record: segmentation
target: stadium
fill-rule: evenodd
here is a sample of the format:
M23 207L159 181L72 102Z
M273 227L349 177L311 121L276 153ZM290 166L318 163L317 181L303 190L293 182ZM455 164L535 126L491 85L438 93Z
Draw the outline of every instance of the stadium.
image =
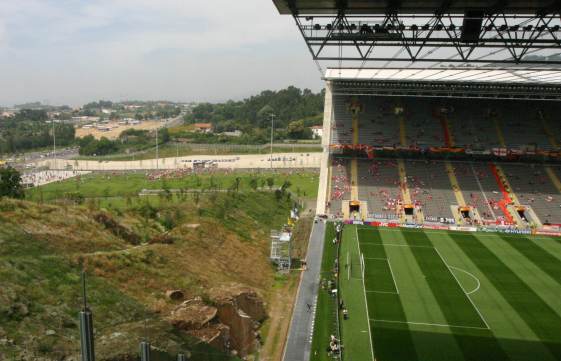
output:
M337 1L273 0L280 14L292 16L326 84L320 176L316 213L320 220L313 227L307 261L310 267L302 279L283 360L561 360L561 187L559 102L561 93L561 73L559 69L559 3L552 1ZM305 310L313 299L313 313Z

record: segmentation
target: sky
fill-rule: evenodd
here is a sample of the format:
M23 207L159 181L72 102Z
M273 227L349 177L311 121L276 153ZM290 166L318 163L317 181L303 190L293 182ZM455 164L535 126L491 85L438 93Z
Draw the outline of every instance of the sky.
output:
M317 91L323 86L320 75L291 17L279 15L271 0L0 0L0 105L5 106L35 101L56 105L68 104L74 106L101 99L116 101L129 100L209 101L214 102L247 97L266 89L279 89L292 85Z

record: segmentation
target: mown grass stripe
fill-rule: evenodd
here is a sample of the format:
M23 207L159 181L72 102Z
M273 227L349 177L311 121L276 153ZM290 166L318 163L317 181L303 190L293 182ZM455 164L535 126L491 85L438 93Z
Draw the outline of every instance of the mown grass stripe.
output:
M450 236L463 251L488 279L504 298L540 339L553 355L557 359L561 360L561 317L545 302L516 274L503 262L480 240L476 236L469 234L450 234Z
M411 248L411 251L424 275L426 280L448 323L469 326L486 328L486 325L478 314L461 287L454 277L442 258L438 254L434 248ZM423 232L414 235L410 234L404 234L405 238L408 242L414 240L418 243L431 244L429 238Z
M502 239L522 254L545 273L547 274L561 286L561 261L557 258L526 237L514 238L507 238L501 235L500 238Z
M404 323L372 323L371 326L372 337L374 345L376 360L380 361L403 360L417 360L418 358L408 324ZM406 320L405 312L398 294L367 293L368 305L370 311L371 309L370 317L374 318L377 313L391 314L393 319L402 320ZM359 228L357 231L359 244L362 248L361 240L367 237L368 241L376 241L382 244L380 234L377 229L369 229L367 230ZM387 258L387 255L383 247L378 247L381 249L377 251L377 256Z
M458 283L452 276L444 261L436 252L423 248L410 248L417 262L427 277L427 281L446 319L449 324L480 327L484 329L454 329L453 335L462 353L465 360L508 360L508 357L492 333L477 312ZM427 245L433 245L429 237L422 231L402 233L408 243Z

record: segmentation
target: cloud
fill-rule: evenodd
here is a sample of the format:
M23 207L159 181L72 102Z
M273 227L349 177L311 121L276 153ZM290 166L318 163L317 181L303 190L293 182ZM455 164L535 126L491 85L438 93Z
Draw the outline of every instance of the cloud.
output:
M212 100L243 96L267 88L273 88L291 84L319 89L321 85L320 77L291 18L278 15L271 0L246 0L239 2L228 0L199 1L185 0L19 0L0 3L0 66L6 70L5 80L11 90L0 89L0 104L49 98L51 102L69 102L74 104L102 97L106 98L135 97L143 99L156 98Z

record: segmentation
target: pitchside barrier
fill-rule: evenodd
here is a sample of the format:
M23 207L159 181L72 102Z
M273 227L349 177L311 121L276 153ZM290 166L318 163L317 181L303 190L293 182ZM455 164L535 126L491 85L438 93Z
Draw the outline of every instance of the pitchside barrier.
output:
M532 230L528 229L518 229L510 227L502 227L498 226L494 227L476 227L472 226L470 227L452 226L425 224L421 225L403 224L392 222L385 222L373 221L371 222L365 221L358 224L376 227L401 228L415 228L420 229L443 230L451 231L474 232L485 232L514 234L527 235L537 235L554 236L561 237L561 230L543 229ZM357 224L357 221L345 221L346 224Z

